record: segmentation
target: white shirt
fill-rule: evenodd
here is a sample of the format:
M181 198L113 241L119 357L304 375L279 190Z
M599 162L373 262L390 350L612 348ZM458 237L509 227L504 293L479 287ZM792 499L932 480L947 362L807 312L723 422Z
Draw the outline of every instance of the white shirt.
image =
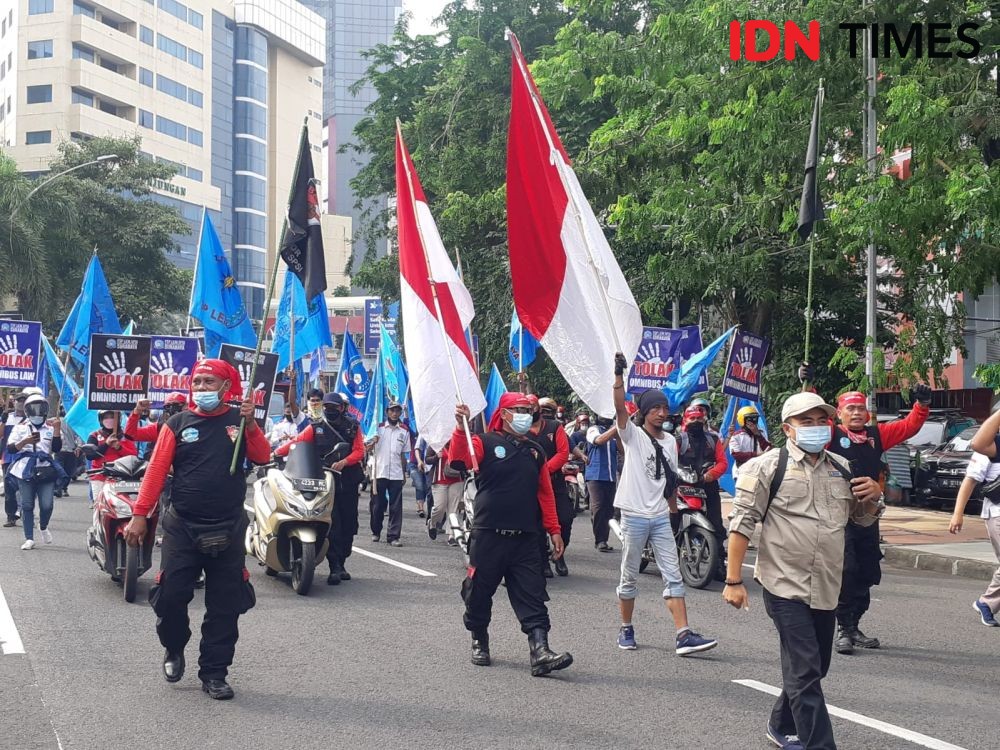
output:
M374 452L375 456L375 479L401 480L405 478L402 455L410 449L410 433L401 423L395 426L386 423L377 427L377 441Z
M26 420L15 425L11 432L7 443L15 445L33 433L39 433L40 439L37 443L23 446L22 451L45 453L51 455L53 435L54 431L52 427L46 424L36 428ZM25 456L14 463L10 471L13 476L25 480L23 474L29 459ZM51 465L49 461L39 458L36 465Z
M294 438L301 432L295 422L291 422L283 417L271 429L268 439L272 446L277 447Z
M649 434L628 419L624 429L619 429L619 436L623 443L625 456L621 474L621 480L616 493L614 507L626 512L645 517L656 517L670 513L664 493L666 486L666 478L661 470L661 478L656 480L656 452ZM672 470L678 471L676 439L667 432L658 441Z
M756 444L752 436L744 430L741 429L730 437L728 445L730 454L741 453L751 453L755 456L759 454L756 448ZM738 477L739 471L739 467L734 458L732 473L734 480Z
M1000 463L994 463L989 458L982 454L974 452L966 469L966 476L978 482L991 482L1000 476ZM987 519L1000 516L1000 504L993 502L984 496L982 502L981 518Z

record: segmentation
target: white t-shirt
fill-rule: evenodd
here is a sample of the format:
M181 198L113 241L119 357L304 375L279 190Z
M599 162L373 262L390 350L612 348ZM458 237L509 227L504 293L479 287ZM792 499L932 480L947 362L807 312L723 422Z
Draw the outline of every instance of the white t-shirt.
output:
M24 446L22 452L37 452L51 455L53 435L54 431L52 427L46 424L36 428L26 420L14 426L8 440L8 444L15 445L33 433L39 433L40 437L38 443ZM23 473L28 463L28 458L21 458L13 464L9 472L16 478L24 479ZM35 465L50 465L51 462L40 457Z
M375 447L375 475L377 479L401 480L405 479L402 457L410 448L410 432L400 424L396 426L385 423L378 427L377 434L378 440Z
M966 470L966 476L978 482L991 482L1000 476L1000 463L995 463L983 454L973 452ZM1000 516L1000 504L995 503L983 496L981 517L985 519Z
M620 483L617 489L614 506L623 511L646 517L656 517L670 513L664 493L666 478L661 470L661 478L656 480L656 452L649 435L641 428L636 426L631 420L627 420L625 428L619 430L625 454ZM676 439L667 432L659 441L671 470L678 471Z

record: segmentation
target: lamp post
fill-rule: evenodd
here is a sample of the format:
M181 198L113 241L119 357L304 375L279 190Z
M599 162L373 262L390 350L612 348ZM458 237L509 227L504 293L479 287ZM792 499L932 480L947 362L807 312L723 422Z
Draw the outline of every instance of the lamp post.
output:
M120 158L118 154L106 154L99 156L95 159L69 168L49 177L36 186L26 195L24 199L13 208L10 215L11 231L13 231L13 221L21 207L25 205L31 198L36 193L45 186L55 180L69 173L85 167L92 166L101 163L116 161Z

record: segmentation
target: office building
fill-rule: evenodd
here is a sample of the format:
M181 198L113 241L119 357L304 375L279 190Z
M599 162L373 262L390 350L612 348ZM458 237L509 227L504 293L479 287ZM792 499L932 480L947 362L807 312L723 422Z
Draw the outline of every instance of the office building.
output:
M153 185L155 199L177 207L193 233L175 238L180 252L170 256L180 267L192 267L203 206L207 208L230 256L234 274L252 317L261 317L268 271L279 240L303 122L308 122L317 174L322 178L321 140L326 29L324 19L293 0L19 0L6 2L0 29L0 144L25 173L46 172L60 141L140 134L145 157L174 164L179 172L171 181Z

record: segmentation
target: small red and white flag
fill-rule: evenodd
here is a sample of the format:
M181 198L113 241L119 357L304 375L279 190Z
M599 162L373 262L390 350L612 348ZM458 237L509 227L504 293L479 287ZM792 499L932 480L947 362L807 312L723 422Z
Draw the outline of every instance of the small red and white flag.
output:
M403 338L414 408L420 434L432 448L439 451L450 438L455 428L454 408L457 401L467 404L475 417L486 405L471 350L464 332L475 315L471 297L452 264L438 232L413 164L397 124L396 159L397 212Z
M580 185L530 73L516 37L508 31L513 50L512 95L507 154L507 200L509 249L515 307L522 324L542 345L572 389L593 410L606 418L614 415L612 392L614 351L622 351L629 362L635 358L642 336L641 312Z

